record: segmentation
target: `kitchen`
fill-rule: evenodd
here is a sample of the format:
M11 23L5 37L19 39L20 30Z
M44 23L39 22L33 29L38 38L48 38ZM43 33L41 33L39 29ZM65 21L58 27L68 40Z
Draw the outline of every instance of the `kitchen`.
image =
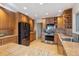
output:
M35 19L31 17L27 14L27 15L23 13L25 12L20 11L16 11L18 12L8 10L5 6L9 4L7 4L3 3L0 7L0 53L1 51L0 55L26 55L30 54L28 55L33 55L35 54L33 54L35 50L30 52L28 52L30 49L31 51L31 49L27 47L32 47L30 46L34 44L31 43L33 43L36 45L32 46L34 48L31 48L34 49L35 47L36 51L36 54L35 55L53 55L51 52L50 54L48 50L44 51L43 49L46 49L41 46L42 45L43 43L46 47L46 45L48 46L52 44L53 47L54 45L58 47L57 48L51 48L53 49L55 49L51 51L54 52L55 50L56 49L58 51L58 55L67 56L78 56L79 54L79 50L78 52L79 47L78 28L79 30L78 21L78 16L79 18L78 10L79 4L75 3L77 4L73 3L72 5L72 3L68 5L68 4L66 4L67 6L65 6L64 5L64 9L60 10L59 11L60 15L56 16L53 16L53 17L48 14L50 13L46 13L46 16L41 18L41 21L40 18L35 14L36 19L35 17ZM50 41L48 41L50 39L45 38L47 39L47 41L45 39L44 32L47 32L43 30L47 29L46 28L47 24L55 24L56 27L54 35ZM19 23L21 22L23 24L27 23L28 24L30 25L29 31L25 31L30 33L29 34L29 35L26 39L25 35L26 35L23 29L21 31L23 31L21 36L18 35L20 35L19 30L20 32ZM39 37L37 29L40 27L36 26L38 27L35 26L39 23L42 23L41 33L41 37L39 38L38 39L38 35ZM16 4L19 8L21 5L21 7L25 5L30 6L31 4L19 4L15 3L15 6ZM56 4L58 8L58 5L60 5L60 7L59 7L60 9L62 4L60 4L62 3L58 4L56 2L55 6ZM47 7L49 5L49 6L53 4L52 2L52 4L46 4L45 6ZM41 9L43 5L36 4L38 5L37 8L39 5ZM22 39L18 38L20 37L23 36L22 41L18 41ZM38 44L38 40L39 42L40 40L41 44ZM15 49L16 47L16 52L12 52L15 50L14 47ZM23 8L26 10L27 10L27 8ZM13 50L9 51L11 47L11 49ZM40 53L41 50L43 54ZM34 42L36 41L37 44L36 44ZM31 5L35 6L37 5L33 5L33 4ZM49 10L53 12L55 11ZM20 50L20 46L22 47ZM35 8L33 9L34 11L36 7ZM48 43L53 42L50 44ZM70 5L71 5L70 8L69 5ZM40 13L39 11L38 15ZM38 46L39 48L36 48ZM67 7L69 8L66 8L66 7L69 6ZM40 22L37 21L39 20ZM38 51L39 49L39 52L37 52ZM25 54L23 53L26 52ZM49 8L51 8L50 6ZM75 23L76 21L76 25ZM26 25L22 25L24 26ZM42 40L43 42L41 42ZM44 42L45 40L46 42ZM40 47L42 47L41 49ZM25 50L27 49L27 51ZM31 10L30 11L31 13ZM57 13L58 15L58 12ZM26 30L26 27L25 28ZM17 44L14 44L15 43ZM29 54L26 54L27 53Z

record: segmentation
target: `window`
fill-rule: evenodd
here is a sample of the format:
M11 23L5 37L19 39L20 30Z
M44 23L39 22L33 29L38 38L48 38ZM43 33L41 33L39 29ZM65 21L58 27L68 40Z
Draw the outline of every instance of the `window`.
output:
M77 13L76 16L76 32L79 32L79 13Z

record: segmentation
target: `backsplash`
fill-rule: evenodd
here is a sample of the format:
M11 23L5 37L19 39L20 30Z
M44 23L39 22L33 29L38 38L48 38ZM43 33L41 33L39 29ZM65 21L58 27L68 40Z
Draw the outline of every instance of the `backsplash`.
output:
M71 29L69 30L57 29L57 33L61 33L65 35L73 37L73 42L79 42L79 35L74 33L73 34Z
M0 29L0 34L8 35L12 35L13 34L13 30L7 29Z
M72 36L72 29L67 29L57 28L57 32L60 33L67 35Z
M74 33L73 34L73 40L77 42L79 42L79 35Z

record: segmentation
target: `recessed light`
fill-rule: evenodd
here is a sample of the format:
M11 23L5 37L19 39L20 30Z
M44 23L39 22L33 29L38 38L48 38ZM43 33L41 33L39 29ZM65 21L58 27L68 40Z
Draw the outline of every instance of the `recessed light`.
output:
M43 5L45 3L40 3L40 5Z
M45 14L48 15L48 13Z
M28 9L26 8L28 7L24 7L24 10Z
M58 12L62 12L62 10L58 10Z

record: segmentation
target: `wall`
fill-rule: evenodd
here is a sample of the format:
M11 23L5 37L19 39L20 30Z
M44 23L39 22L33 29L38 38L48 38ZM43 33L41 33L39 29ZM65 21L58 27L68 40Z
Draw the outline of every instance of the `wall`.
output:
M46 27L46 19L42 19L43 29L42 27L43 31Z
M79 32L76 32L76 14L79 13L79 3L76 3L73 7L72 14L72 18L73 16L72 21L72 28L73 36L76 40L78 38L79 40Z
M73 21L72 28L73 29L72 32L78 34L79 34L79 32L76 32L76 14L79 13L79 4L75 4L73 8L73 9L72 13L73 12L72 16L73 14L73 18L72 23Z
M38 38L41 38L42 37L41 33L42 35L42 23L37 23L37 26Z
M37 30L41 30L40 26L38 24L42 22L42 19L35 19L35 27L36 35L36 39L38 39L40 35L40 32Z

